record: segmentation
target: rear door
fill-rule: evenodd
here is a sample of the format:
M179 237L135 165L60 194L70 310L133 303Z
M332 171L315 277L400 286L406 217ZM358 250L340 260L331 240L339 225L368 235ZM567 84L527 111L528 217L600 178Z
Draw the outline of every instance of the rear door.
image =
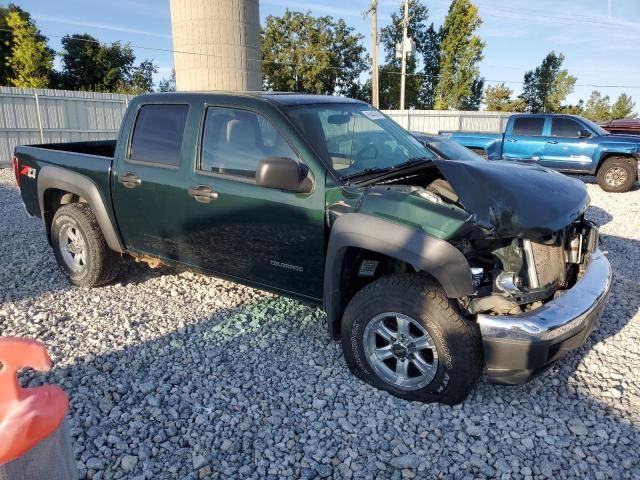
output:
M545 117L534 115L522 115L514 118L510 129L505 133L503 145L503 159L508 160L514 160L526 162L538 162L544 154L545 144L544 130L545 128Z
M129 139L122 142L126 145L117 152L111 187L115 213L121 235L127 248L138 252L181 261L182 256L178 240L181 229L180 212L182 199L185 195L186 178L184 172L190 146L185 140L191 105L184 103L164 103L140 104L134 114L133 125Z
M598 146L589 138L580 138L578 134L580 130L587 130L582 124L570 117L551 117L550 135L547 138L544 155L541 161L542 165L555 169L569 172L574 171L584 171L590 168L595 150Z

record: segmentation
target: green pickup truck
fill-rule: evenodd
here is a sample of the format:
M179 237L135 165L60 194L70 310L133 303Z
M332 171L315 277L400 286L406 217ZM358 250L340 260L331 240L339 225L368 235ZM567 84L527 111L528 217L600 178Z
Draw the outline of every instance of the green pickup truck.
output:
M464 399L484 369L492 382L520 385L549 367L566 353L579 347L591 332L605 304L611 284L611 267L598 246L598 229L583 217L590 201L583 184L546 168L497 161L445 159L367 103L338 97L271 93L177 93L141 95L131 102L116 141L17 146L13 160L16 179L28 214L41 218L58 264L74 286L97 287L115 279L124 254L152 265L177 265L293 297L325 309L330 337L341 342L349 369L366 382L405 399L456 404Z

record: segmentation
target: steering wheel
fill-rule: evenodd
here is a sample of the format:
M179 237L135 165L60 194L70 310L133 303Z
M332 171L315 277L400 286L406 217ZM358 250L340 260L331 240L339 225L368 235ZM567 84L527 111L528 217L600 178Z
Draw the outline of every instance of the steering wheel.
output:
M366 160L372 160L377 158L379 153L378 149L373 143L369 143L369 144L360 149L355 156L355 163L358 164ZM368 152L372 153L369 155L364 155Z

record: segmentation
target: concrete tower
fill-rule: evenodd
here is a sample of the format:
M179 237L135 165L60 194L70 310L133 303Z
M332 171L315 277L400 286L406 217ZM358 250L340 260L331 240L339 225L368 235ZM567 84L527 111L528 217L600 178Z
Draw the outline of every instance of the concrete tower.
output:
M177 91L197 90L227 90L238 91L261 90L259 0L171 0L170 3Z

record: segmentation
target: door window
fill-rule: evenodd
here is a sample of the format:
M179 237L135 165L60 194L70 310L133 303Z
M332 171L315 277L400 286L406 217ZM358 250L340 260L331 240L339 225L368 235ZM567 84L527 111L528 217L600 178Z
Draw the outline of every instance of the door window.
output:
M253 112L229 108L209 107L206 114L202 140L200 171L232 175L254 179L258 164L263 159L273 157L286 157L298 160L298 156L278 130L265 118Z
M517 136L541 136L543 132L544 125L545 119L542 117L517 117L514 121L512 135Z
M577 122L571 119L567 118L553 118L552 123L551 136L559 137L579 138L578 132L582 129L581 125Z
M177 166L180 162L181 151L189 105L150 104L141 106L137 116L130 145L128 158L133 161L145 162L168 166Z

